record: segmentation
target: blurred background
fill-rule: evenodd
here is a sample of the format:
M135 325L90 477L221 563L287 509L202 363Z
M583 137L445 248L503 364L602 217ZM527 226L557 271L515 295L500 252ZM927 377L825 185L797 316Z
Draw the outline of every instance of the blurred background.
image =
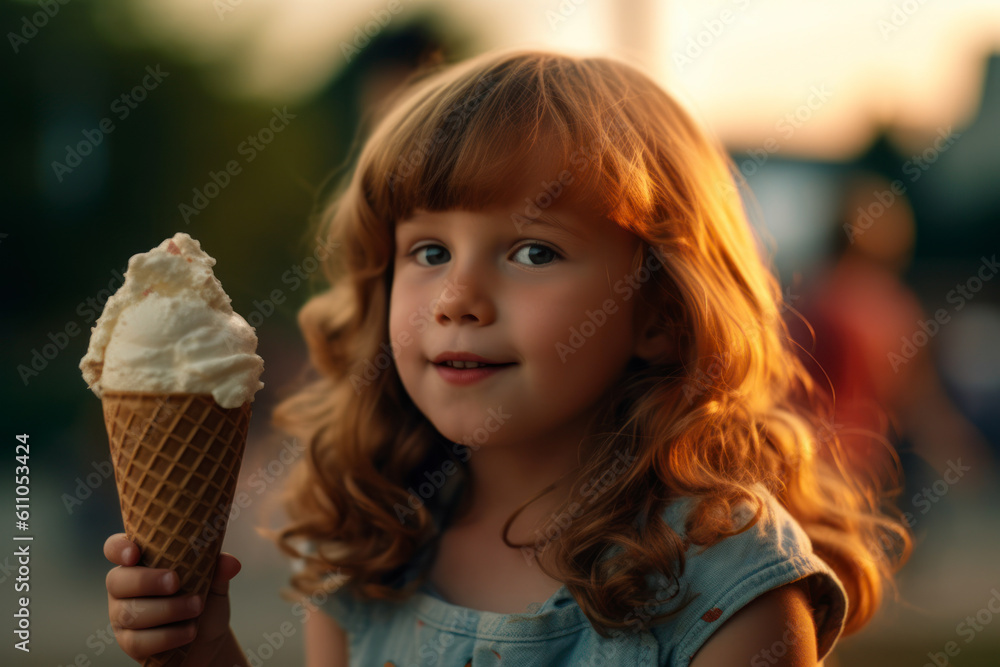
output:
M349 168L360 124L405 75L425 59L458 60L496 47L531 46L622 56L641 66L684 102L725 144L746 184L746 206L767 244L785 291L788 322L812 371L838 391L836 429L849 441L857 428L878 428L895 447L907 481L898 501L918 537L914 556L899 574L900 593L862 633L842 640L827 665L1000 665L1000 520L997 455L1000 450L1000 266L1000 3L994 1L850 0L830 4L787 0L538 0L343 0L36 0L0 3L0 120L3 130L0 240L2 364L3 493L12 506L15 434L29 434L31 447L31 653L13 650L16 566L13 519L0 558L4 626L3 665L129 665L108 632L103 541L122 528L99 400L85 388L78 366L105 299L120 286L128 258L183 230L201 242L238 311L255 327L266 364L239 486L253 501L231 521L225 545L245 566L233 584L233 626L243 647L271 664L303 664L301 626L277 592L287 581L287 561L254 529L281 521L267 502L302 449L268 424L272 406L302 380L306 354L294 320L298 309L321 284L307 224L329 180ZM884 453L857 442L857 461L879 465Z

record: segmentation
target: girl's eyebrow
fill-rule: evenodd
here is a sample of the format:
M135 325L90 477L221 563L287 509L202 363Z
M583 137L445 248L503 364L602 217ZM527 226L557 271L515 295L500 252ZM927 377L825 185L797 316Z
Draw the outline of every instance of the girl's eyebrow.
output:
M577 227L557 217L542 211L537 215L531 217L519 213L511 216L509 223L513 225L518 232L524 232L525 228L536 225L552 229L564 235L581 240L584 236ZM396 225L397 230L404 225L419 223L428 225L431 221L426 214L416 214L408 218L398 221Z
M519 231L529 225L538 225L554 229L568 236L578 239L583 237L576 225L569 224L558 217L550 215L542 211L536 216L529 217L520 215L515 218L518 224L516 225Z

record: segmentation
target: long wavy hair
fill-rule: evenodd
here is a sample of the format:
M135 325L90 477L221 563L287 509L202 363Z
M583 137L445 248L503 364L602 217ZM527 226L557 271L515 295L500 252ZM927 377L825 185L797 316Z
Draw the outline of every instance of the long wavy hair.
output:
M744 185L721 145L670 95L634 66L610 57L577 57L535 50L491 52L456 64L434 64L414 73L374 124L351 169L314 221L316 238L332 251L322 269L330 285L307 301L298 316L316 378L276 406L273 423L306 442L308 453L293 472L283 500L291 522L274 536L282 550L306 563L291 583L307 596L329 589L333 579L366 599L405 600L428 574L400 588L387 583L441 532L434 515L436 497L414 504L410 488L448 459L466 476L467 465L410 400L389 357L388 313L394 252L394 224L419 208L480 210L510 200L506 187L530 156L549 155L575 175L566 195L589 199L605 216L641 239L636 268L655 252L665 263L642 287L642 299L656 309L659 324L677 343L678 356L662 363L632 360L594 417L575 481L600 478L623 452L635 461L550 541L513 545L506 536L512 520L535 498L527 499L505 524L501 537L511 548L552 549L557 573L600 635L624 626L649 599L648 574L678 581L689 544L708 545L753 526L765 511L758 484L769 490L805 530L816 552L836 573L850 596L844 635L858 631L870 620L912 549L912 539L893 500L901 491L899 460L885 441L887 470L865 472L848 462L832 417L832 400L798 361L782 314L787 308L764 247L751 229L739 194ZM683 539L656 516L672 498L695 497ZM757 508L747 525L734 525L734 510L743 501ZM640 618L642 628L666 616ZM304 539L318 547L305 553Z

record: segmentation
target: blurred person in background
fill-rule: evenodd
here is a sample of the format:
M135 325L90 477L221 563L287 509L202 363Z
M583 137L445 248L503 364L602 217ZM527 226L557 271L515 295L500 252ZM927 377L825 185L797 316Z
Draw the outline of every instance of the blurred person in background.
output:
M934 362L934 336L944 324L925 312L915 294L900 278L912 260L916 231L912 208L905 194L894 193L890 181L871 173L856 173L846 179L845 192L828 262L796 288L796 308L804 318L785 316L801 357L820 386L835 397L835 419L831 427L841 435L848 449L850 466L856 473L880 476L894 465L895 449L899 453L907 481L901 505L913 513L913 499L935 479L961 479L969 493L990 481L997 462L982 434L957 410L945 391Z

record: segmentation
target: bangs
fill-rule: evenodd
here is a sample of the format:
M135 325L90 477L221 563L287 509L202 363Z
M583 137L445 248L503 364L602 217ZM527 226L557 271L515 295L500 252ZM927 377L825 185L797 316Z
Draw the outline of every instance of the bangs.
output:
M359 165L364 193L376 216L391 224L412 215L416 208L431 211L455 209L484 210L508 204L521 192L538 192L537 202L529 199L517 209L549 206L557 197L585 203L593 210L634 232L653 208L652 181L642 135L622 107L629 90L621 79L597 70L608 64L559 56L520 58L514 53L486 63L475 60L458 69L447 70L410 90L410 96L377 128Z

